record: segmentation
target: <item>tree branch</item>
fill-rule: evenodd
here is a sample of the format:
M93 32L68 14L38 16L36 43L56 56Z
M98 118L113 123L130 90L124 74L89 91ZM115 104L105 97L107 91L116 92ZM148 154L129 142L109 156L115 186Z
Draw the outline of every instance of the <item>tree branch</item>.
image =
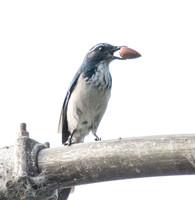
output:
M97 142L81 144L50 149L43 149L38 156L38 167L41 173L42 181L42 187L46 189L51 189L62 188L76 185L87 184L97 182L142 177L161 176L174 175L195 174L195 134L186 134L184 135L175 135L155 136L134 138Z
M117 180L131 178L159 176L174 175L195 174L195 134L176 135L154 136L114 140L81 144L75 144L71 146L66 146L50 149L39 143L34 140L29 138L24 126L22 126L20 134L14 146L2 148L0 150L0 199L20 199L29 200L38 199L42 200L49 199L53 199L58 200L66 198L63 188L78 185L104 181Z

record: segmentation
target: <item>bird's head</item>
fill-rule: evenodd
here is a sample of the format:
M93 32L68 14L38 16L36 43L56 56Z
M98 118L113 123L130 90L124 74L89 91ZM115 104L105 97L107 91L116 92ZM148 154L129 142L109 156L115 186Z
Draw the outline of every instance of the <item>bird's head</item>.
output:
M105 43L101 43L96 45L90 49L86 56L86 58L96 62L99 61L105 61L110 62L116 59L118 59L123 60L127 58L118 57L120 56L115 56L114 53L120 50L120 49L125 46L114 46L110 44ZM134 50L129 48L131 52L129 53L133 55L130 55L131 58L136 58L142 56L139 53Z

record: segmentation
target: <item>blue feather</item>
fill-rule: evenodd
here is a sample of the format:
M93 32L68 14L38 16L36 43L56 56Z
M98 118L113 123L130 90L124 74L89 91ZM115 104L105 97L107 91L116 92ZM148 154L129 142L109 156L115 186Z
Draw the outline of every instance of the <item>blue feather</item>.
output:
M69 130L68 132L67 114L67 108L68 104L71 94L74 89L78 79L80 75L80 74L79 70L75 75L70 85L66 95L65 98L61 112L58 128L58 132L61 133L65 133L63 134L62 135L62 143L65 143L67 140L70 134Z

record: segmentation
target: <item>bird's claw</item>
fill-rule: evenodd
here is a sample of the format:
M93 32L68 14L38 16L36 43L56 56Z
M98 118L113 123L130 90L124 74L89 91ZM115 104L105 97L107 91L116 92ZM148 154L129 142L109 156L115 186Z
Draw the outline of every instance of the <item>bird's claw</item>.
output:
M71 146L72 143L68 141L68 142L63 145L67 146Z
M95 141L101 141L101 138L97 137L96 136Z
M67 146L72 146L70 145L74 144L74 140L73 142L71 137L70 137L67 142L67 143L64 144Z

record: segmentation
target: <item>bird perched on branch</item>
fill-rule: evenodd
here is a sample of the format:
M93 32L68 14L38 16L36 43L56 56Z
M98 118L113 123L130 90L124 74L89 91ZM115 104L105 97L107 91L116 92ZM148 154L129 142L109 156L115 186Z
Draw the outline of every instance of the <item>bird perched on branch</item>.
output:
M58 132L62 133L62 143L70 145L73 143L79 143L83 142L86 135L91 131L94 136L96 141L100 140L96 133L100 122L104 114L111 94L112 78L109 69L109 65L111 61L118 59L122 60L129 58L136 58L141 56L139 53L132 49L122 46L115 46L105 43L100 43L90 49L85 58L82 64L77 72L74 77L71 83L65 98L61 112L59 124L58 128ZM120 49L120 54L123 57L118 57L113 54ZM121 51L123 47L124 48L122 53Z

